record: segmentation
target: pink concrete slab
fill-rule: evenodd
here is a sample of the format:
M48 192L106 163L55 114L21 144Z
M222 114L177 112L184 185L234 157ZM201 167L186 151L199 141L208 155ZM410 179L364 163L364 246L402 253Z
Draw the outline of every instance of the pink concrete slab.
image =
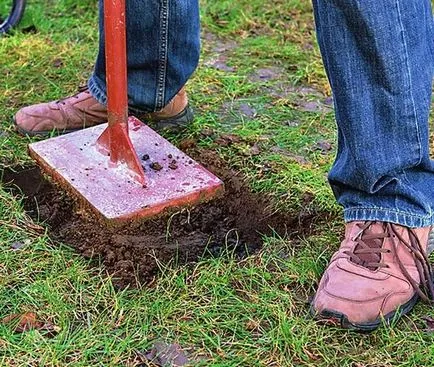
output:
M29 153L48 174L86 201L98 213L108 220L120 221L153 216L165 211L193 205L209 200L223 192L224 186L222 181L140 121L132 117L129 120L130 137L134 147L143 164L147 182L145 188L134 180L126 166L113 167L108 157L98 152L94 144L108 124L100 125L65 135L34 143L29 145Z

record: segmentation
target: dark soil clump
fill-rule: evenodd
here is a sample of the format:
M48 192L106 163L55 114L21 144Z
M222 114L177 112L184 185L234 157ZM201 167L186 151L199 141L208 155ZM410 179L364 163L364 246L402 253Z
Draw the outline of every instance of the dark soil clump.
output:
M172 160L169 164L169 166L168 167L173 170L176 170L178 167L177 162L176 160Z
M226 191L224 196L208 203L141 223L136 223L119 228L110 228L78 210L71 198L45 179L35 167L15 172L4 170L2 182L18 186L25 196L25 208L36 221L47 223L52 239L71 245L86 257L101 259L110 273L114 275L116 284L121 287L139 282L150 281L158 272L158 263L165 264L174 261L180 264L196 261L203 256L217 256L224 250L234 252L236 256L243 257L254 252L262 246L262 234L272 234L275 230L280 236L285 236L289 228L300 225L299 218L292 218L271 211L268 198L252 193L240 177L232 171L227 169L214 153L202 151L198 160L225 181Z
M157 171L161 171L163 168L160 163L156 162L152 162L154 163L151 163L150 167L154 170Z

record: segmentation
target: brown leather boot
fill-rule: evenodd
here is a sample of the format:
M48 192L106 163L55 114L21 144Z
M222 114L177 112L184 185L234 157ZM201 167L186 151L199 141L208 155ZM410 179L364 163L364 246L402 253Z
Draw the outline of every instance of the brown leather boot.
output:
M433 274L426 254L430 227L411 229L406 227L384 222L351 222L347 224L345 238L340 248L333 256L329 265L322 278L310 309L318 319L343 327L366 331L375 330L383 321L388 322L409 312L420 298L430 302L433 298Z
M21 135L37 136L48 136L52 134L63 134L99 124L107 121L107 110L106 106L101 104L92 96L87 88L82 88L78 93L72 96L61 100L24 107L16 113L14 121L16 129ZM142 115L136 117L145 122L150 122L155 128L160 130L165 129L171 130L185 126L192 121L193 115L189 107L187 95L183 87L169 104L160 111Z

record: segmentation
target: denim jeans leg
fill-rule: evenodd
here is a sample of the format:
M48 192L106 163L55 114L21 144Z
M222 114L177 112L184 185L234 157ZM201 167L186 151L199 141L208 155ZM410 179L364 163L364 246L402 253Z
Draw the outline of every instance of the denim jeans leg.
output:
M429 157L429 141L428 124L433 72L433 20L430 0L313 0L317 30L317 35L324 63L334 95L336 120L338 127L338 150L335 162L329 174L329 182L338 201L344 208L345 220L376 220L392 222L411 227L421 227L433 224L434 194L434 164Z
M169 102L184 85L196 68L198 63L200 50L200 29L198 0L126 0L128 92L130 110L134 112L152 112L160 110ZM88 83L89 89L92 94L99 102L106 104L105 54L103 24L103 0L100 0L100 34L99 51L96 62L94 72Z

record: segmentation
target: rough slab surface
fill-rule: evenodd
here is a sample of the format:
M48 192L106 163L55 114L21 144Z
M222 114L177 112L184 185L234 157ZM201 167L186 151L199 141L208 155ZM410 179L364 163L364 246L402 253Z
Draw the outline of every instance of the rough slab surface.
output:
M135 118L129 117L130 138L143 165L147 181L146 188L139 184L130 176L128 169L124 166L113 167L107 157L97 151L95 143L108 124L104 124L28 145L30 154L47 173L87 203L107 220L127 220L141 217L145 218L156 215L166 210L189 206L209 200L223 191L223 182L150 128Z

